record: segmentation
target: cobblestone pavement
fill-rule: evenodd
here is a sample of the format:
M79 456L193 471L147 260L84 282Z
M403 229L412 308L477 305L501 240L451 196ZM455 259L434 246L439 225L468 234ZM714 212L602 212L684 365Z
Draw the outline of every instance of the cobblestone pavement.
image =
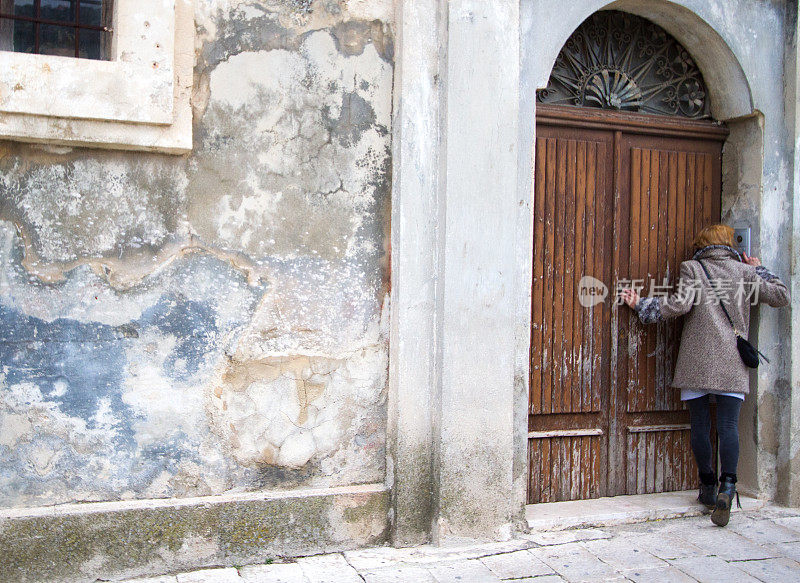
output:
M211 569L127 582L136 583L495 583L502 581L521 583L586 582L599 581L736 583L761 582L800 582L800 511L773 507L760 510L734 513L727 528L714 527L707 516L657 521L640 524L534 533L506 542L483 544L465 542L438 547L428 545L403 549L381 547L301 558L291 562Z

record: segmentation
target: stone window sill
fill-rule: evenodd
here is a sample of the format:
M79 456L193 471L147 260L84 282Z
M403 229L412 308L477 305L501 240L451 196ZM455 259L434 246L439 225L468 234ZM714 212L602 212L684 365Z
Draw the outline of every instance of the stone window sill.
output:
M192 132L190 96L192 84L194 23L191 0L115 0L113 59L106 61L0 51L0 139L70 146L82 146L182 153L192 149Z

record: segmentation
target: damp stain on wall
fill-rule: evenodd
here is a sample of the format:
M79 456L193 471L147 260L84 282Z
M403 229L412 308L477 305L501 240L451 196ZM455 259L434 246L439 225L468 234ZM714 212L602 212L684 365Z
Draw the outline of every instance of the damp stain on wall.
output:
M391 2L234 2L215 0L196 6L197 45L193 103L195 144L192 154L181 156L0 144L0 506L15 507L78 501L200 495L268 487L322 486L381 481L384 471L387 346L385 341L392 70Z

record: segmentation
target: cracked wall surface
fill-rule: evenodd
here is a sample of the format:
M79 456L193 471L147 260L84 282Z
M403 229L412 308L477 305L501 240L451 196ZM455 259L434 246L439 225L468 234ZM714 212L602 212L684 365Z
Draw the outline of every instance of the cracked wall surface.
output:
M206 0L195 2L194 145L191 155L176 156L0 143L0 507L21 507L79 501L202 495L267 488L344 485L384 480L385 455L386 314L392 71L392 4L389 0L267 1Z

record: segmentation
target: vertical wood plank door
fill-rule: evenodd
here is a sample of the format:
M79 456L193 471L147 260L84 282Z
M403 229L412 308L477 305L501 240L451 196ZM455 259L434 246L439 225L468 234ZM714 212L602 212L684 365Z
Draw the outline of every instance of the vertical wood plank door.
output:
M677 490L695 487L696 471L689 446L688 413L679 399L679 391L670 386L681 329L680 320L644 327L628 307L614 305L616 284L623 279L644 279L646 294L652 285L673 286L680 262L688 258L695 231L720 219L721 144L726 132L705 122L653 123L653 116L636 116L541 105L537 121L535 169L529 432L529 503L592 498L600 496ZM583 277L590 276L605 284L609 294L597 305L582 305L579 293L592 284Z
M720 221L721 185L721 140L622 134L620 147L621 193L615 236L618 241L618 278L642 279L645 293L673 290L681 261L691 258L693 237L703 227ZM610 439L611 458L619 460L619 493L637 494L697 488L696 468L690 448L688 411L680 399L680 390L671 387L683 319L642 326L631 309L616 310L617 357L615 365L617 393L615 407L620 429Z
M533 501L542 502L598 497L606 494L607 438L607 404L610 364L610 306L608 301L586 309L579 302L579 284L584 273L606 282L612 275L613 179L613 132L542 126L537 127L536 158L536 186L534 204L532 318L529 440L531 476L529 496Z

